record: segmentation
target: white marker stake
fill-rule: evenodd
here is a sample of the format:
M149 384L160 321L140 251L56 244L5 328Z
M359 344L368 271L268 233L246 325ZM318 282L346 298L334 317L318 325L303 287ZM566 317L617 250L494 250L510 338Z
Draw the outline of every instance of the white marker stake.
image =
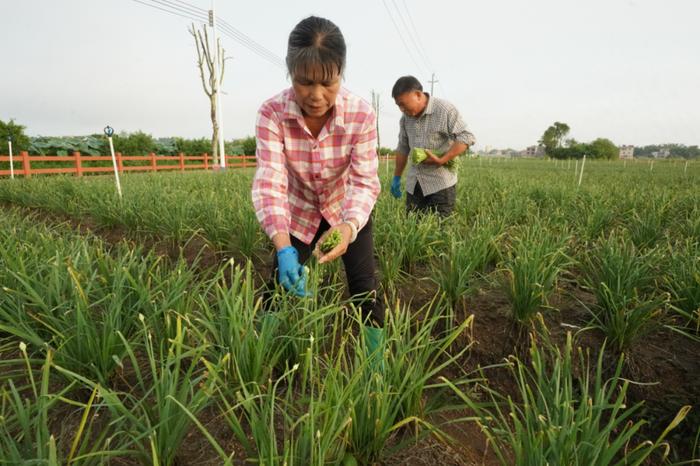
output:
M10 137L8 137L9 160L10 166L10 171L11 179L14 179L13 155L12 145L12 141ZM686 165L687 167L687 163L686 161Z
M653 165L654 161L652 160L650 164L650 171L654 170L653 169Z
M113 144L112 137L114 130L108 125L104 130L104 131L108 138L111 155L114 170L116 187L120 200L122 197L122 192L121 188L120 181L116 159Z
M586 158L585 154L584 154L581 166L581 170L579 176L578 186L580 187L582 180L583 174Z
M684 174L686 174L687 173L688 161L686 160L684 168Z

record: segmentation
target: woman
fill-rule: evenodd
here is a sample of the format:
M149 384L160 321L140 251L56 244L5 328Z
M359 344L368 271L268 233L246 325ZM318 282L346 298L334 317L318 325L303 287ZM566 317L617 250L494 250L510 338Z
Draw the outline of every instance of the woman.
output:
M252 198L257 217L276 249L273 278L288 291L299 296L306 296L306 272L302 265L328 234L338 230L341 240L336 247L325 253L315 250L321 264L341 257L345 268L350 295L358 302L368 326L364 327L368 351L373 355L383 344L384 310L376 298L376 277L374 260L371 213L380 191L376 145L376 118L369 104L340 87L346 61L346 46L342 33L336 25L327 19L311 16L299 22L289 36L286 63L292 86L263 103L258 113L256 128L257 150L257 168L252 187Z

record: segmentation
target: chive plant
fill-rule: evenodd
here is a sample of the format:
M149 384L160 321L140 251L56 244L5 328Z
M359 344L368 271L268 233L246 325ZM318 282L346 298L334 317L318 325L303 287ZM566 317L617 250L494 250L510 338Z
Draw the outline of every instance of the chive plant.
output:
M533 224L522 228L511 234L512 238L502 266L503 273L502 286L511 304L512 317L518 324L527 324L539 312L548 306L548 299L557 286L559 277L569 264L570 260L566 254L566 245L568 237L551 231L539 224Z
M667 293L657 291L655 279L659 261L658 249L641 250L619 233L613 233L606 238L601 238L588 252L583 260L584 284L595 294L596 302L590 310L593 319L590 325L602 331L617 351L624 351L633 343L649 333L662 327L668 301Z
M668 261L663 287L671 293L673 308L682 319L681 328L687 330L696 336L700 335L700 243L687 239L682 242L678 242L669 247L665 255Z
M532 337L528 361L513 357L508 360L512 378L517 386L517 397L504 396L488 386L481 389L490 396L490 403L477 402L451 383L446 382L475 413L482 431L486 434L500 465L574 464L595 466L644 464L652 458L660 462L669 453L665 437L687 416L690 406L683 407L658 438L651 440L644 440L640 431L648 422L637 418L641 411L641 403L629 406L626 398L629 382L621 377L624 357L620 356L611 377L605 379L604 347L593 362L589 353L574 349L572 334L567 334L566 344L561 350L549 341L545 333L540 332L540 341ZM661 458L655 456L659 451Z

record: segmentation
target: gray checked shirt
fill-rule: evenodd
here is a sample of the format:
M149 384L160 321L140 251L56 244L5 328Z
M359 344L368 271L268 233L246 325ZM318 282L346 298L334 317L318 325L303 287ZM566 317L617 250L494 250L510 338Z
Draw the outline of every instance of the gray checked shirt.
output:
M426 94L429 98L426 108L419 117L402 116L400 122L399 140L396 152L408 156L413 148L421 148L443 153L449 150L454 141L458 141L471 146L475 143L475 137L467 128L458 111L452 104L444 100ZM429 195L457 184L457 174L442 166L421 164L415 165L409 161L409 168L406 177L406 191L413 194L417 180L424 195Z

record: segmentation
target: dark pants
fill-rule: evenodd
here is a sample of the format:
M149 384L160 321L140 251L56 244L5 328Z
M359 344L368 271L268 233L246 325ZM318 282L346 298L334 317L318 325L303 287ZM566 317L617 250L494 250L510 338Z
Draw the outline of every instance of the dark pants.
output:
M434 212L438 214L442 217L447 217L453 212L456 200L456 185L447 188L426 196L422 192L419 182L416 182L413 194L406 192L406 207L407 211L422 212Z
M377 283L373 244L372 221L371 216L369 221L358 233L356 240L349 245L345 254L341 257L343 261L346 274L349 293L356 305L361 308L363 319L374 326L384 327L384 309L377 297ZM312 242L308 245L293 236L290 236L292 245L298 250L300 263L305 263L312 253L317 242L323 233L329 229L330 225L323 219ZM276 254L273 265L273 285L276 281L278 264Z

